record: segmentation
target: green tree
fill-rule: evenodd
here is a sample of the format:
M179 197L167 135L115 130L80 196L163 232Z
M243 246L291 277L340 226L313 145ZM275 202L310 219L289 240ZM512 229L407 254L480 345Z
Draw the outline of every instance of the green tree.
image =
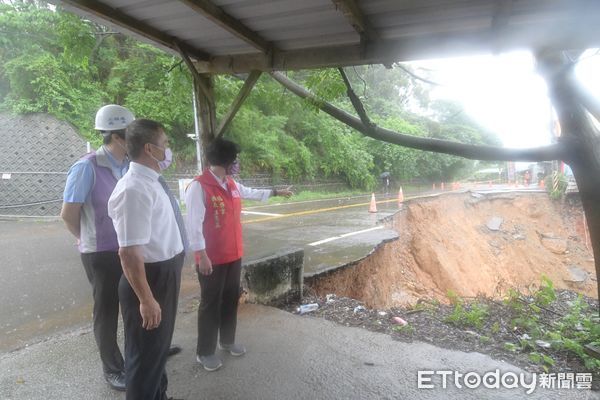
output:
M0 109L18 113L45 112L72 123L86 139L99 146L101 139L93 129L94 114L99 107L108 103L121 104L131 109L137 117L151 118L162 122L168 131L179 164L192 163L195 157L195 144L185 136L193 130L192 84L191 75L179 58L115 32L110 29L37 1L17 1L0 5ZM307 181L320 177L343 179L353 188L373 189L381 172L390 170L395 180L449 180L466 173L472 162L445 155L428 153L391 145L367 138L323 114L315 107L287 94L282 87L267 76L262 76L225 134L239 143L243 150L241 157L243 174L270 173L277 180ZM429 86L416 78L407 67L386 68L379 66L348 68L349 76L373 120L382 126L419 137L446 137L470 143L488 143L493 137L468 119L457 104L429 103ZM345 94L345 87L336 69L289 73L297 80L311 87L323 98L353 113L353 109ZM215 90L218 117L222 117L244 81L232 76L216 76ZM429 110L431 117L415 114L419 111Z

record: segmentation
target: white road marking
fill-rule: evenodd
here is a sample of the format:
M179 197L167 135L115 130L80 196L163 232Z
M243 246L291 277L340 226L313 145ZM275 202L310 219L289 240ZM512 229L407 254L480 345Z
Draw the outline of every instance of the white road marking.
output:
M307 244L310 246L317 246L321 244L329 242L343 238L355 235L372 231L382 229L385 227L383 226L378 226L376 227L362 230L343 234L336 236L328 238L314 242Z
M242 214L248 215L252 215L271 216L282 216L283 214L268 213L262 212L250 211L242 210Z

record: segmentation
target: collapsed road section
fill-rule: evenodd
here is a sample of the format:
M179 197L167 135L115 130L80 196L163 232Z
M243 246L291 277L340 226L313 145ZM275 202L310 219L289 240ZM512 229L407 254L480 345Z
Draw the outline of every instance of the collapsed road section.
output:
M597 297L594 261L584 222L583 211L577 198L568 198L563 202L551 200L546 193L484 193L468 192L450 194L407 201L398 213L387 219L386 225L398 232L398 240L384 243L365 259L334 271L309 278L306 282L320 297L330 293L359 300L369 307L378 308L415 304L419 299L431 299L447 302L447 293L452 292L461 297L483 296L501 299L510 287L527 292L535 289L542 276L546 276L559 288L570 289L591 297Z

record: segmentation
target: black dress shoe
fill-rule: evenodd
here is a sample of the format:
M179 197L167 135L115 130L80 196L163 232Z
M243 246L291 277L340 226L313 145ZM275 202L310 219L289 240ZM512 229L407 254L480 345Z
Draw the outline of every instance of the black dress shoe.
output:
M167 355L169 357L177 354L181 352L182 350L181 346L173 345L169 348Z
M112 389L120 391L125 391L126 389L125 379L125 375L122 371L121 373L105 373L104 375L105 381L110 385Z

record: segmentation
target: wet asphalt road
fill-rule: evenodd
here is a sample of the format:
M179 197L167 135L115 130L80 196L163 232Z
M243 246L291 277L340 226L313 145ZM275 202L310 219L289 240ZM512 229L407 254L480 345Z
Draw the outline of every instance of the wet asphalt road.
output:
M88 323L91 319L91 291L72 237L60 221L0 220L0 353L25 346L56 333L70 330ZM378 195L377 214L368 213L369 196L305 202L284 201L280 204L248 207L243 217L245 261L251 261L286 249L301 248L305 249L305 277L366 257L380 241L397 237L397 232L383 228L377 221L395 213L399 208L394 194L387 197ZM182 298L196 294L199 289L195 274L187 265L182 276ZM494 190L515 190L509 187L496 186ZM481 185L480 191L488 191L487 185ZM418 194L409 192L406 197Z
M25 346L49 335L89 323L91 316L91 288L88 282L72 237L63 226L62 221L0 220L0 352L6 351ZM352 198L294 203L285 202L275 205L249 207L243 217L245 252L245 261L260 258L288 248L305 248L305 274L311 274L362 258L383 240L395 237L395 233L377 225L377 220L394 213L398 208L395 198L378 198L378 214L368 213L369 196ZM199 288L191 268L185 268L182 283L182 297L193 295Z

